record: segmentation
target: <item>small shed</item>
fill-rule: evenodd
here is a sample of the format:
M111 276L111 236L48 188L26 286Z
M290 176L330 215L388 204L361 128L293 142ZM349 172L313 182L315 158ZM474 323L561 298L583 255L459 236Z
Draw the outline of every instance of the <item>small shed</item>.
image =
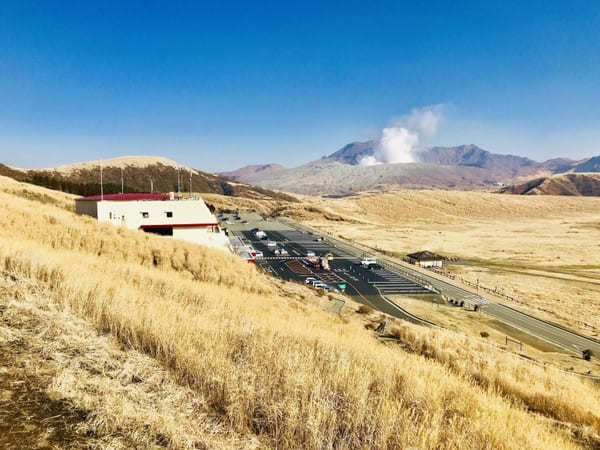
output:
M416 252L416 253L407 254L406 257L411 264L415 264L420 266L424 268L433 267L442 267L445 258L442 256L425 250L425 251Z

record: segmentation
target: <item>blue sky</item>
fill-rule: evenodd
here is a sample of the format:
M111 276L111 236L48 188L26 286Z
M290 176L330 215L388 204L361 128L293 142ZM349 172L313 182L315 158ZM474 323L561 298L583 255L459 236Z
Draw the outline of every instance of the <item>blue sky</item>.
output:
M539 160L557 156L585 157L600 154L600 6L595 2L461 2L213 2L47 2L4 1L0 6L0 162L23 167L44 167L77 161L133 154L159 154L207 171L232 169L248 163L279 162L291 167L332 152L349 142L374 137L397 117L428 105L444 105L445 120L431 144L450 145L473 143L492 151L525 155Z

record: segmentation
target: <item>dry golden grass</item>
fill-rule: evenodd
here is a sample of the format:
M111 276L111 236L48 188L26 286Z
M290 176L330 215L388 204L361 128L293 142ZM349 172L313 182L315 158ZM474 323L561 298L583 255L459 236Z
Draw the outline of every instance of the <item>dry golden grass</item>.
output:
M0 362L0 417L0 448L152 448L173 442L189 448L252 448L258 445L256 438L229 433L214 417L194 391L176 383L174 377L154 359L122 345L109 335L99 335L90 325L65 311L60 311L39 286L26 279L0 277Z
M600 248L600 198L587 197L515 196L476 192L429 191L402 191L382 194L364 194L342 199L304 198L306 203L346 218L348 221L328 220L321 215L306 216L305 209L295 213L299 206L290 205L287 210L288 214L298 217L308 224L392 255L400 256L409 252L425 249L466 260L472 265L449 266L449 270L462 275L473 283L479 278L481 284L492 289L497 287L508 295L518 298L523 303L513 303L498 297L512 306L592 336L600 336L600 262L598 255Z
M413 298L403 295L387 296L404 309L415 315L461 335L472 337L482 337L481 333L485 333L485 342L518 354L542 364L548 364L580 374L600 377L600 360L585 361L581 357L565 353L560 349L520 331L508 327L488 316L446 304L438 297L434 299L421 298ZM512 340L508 342L506 338L509 333Z
M597 385L547 368L533 366L475 340L464 341L452 333L402 325L397 332L406 348L378 342L364 326L365 316L355 313L355 304L340 317L324 312L325 298L317 298L305 287L264 278L254 267L216 251L155 236L103 226L60 209L0 192L6 212L0 227L0 268L2 276L31 281L58 310L86 319L100 332L113 334L126 348L136 349L158 360L181 386L189 388L217 424L215 441L255 436L263 446L289 448L573 448L600 445L600 391ZM175 425L161 428L173 448L189 448L190 441ZM92 412L102 407L95 402L85 402L71 396ZM128 408L122 414L114 413L115 426L126 419ZM149 400L156 392L148 392Z
M260 200L238 197L233 197L216 194L202 193L202 198L209 204L220 210L230 210L251 211L266 215L272 214L277 209L287 202L272 200Z

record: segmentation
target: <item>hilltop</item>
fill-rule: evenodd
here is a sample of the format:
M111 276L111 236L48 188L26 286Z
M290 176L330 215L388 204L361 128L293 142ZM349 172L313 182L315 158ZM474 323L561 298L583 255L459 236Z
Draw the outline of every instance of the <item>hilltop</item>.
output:
M197 173L197 171L168 158L157 156L134 155L130 156L123 156L101 160L87 161L63 165L52 168L38 169L41 171L51 171L67 175L75 173L84 170L97 170L101 164L106 167L121 168L147 168L157 165L161 165L166 167L179 168L185 171Z
M23 446L34 447L42 442L60 446L93 445L104 447L239 448L400 448L408 445L418 448L578 448L600 444L600 391L596 385L548 367L534 365L477 338L470 340L448 331L413 326L361 308L348 299L339 317L328 311L331 301L302 285L274 280L237 258L217 250L97 223L69 212L72 196L0 177L0 198L6 211L0 218L0 316L0 354L9 370L0 373L0 388L13 397L10 414L0 408L1 422L9 425L0 442L9 445L15 435ZM382 342L372 330L381 320L388 320L392 333Z
M596 173L571 173L547 177L541 177L522 183L504 188L499 191L502 193L514 194L521 195L560 195L583 196L600 196L600 174Z
M226 172L221 172L220 175L225 176L234 180L243 180L248 177L257 174L265 175L285 169L284 165L277 164L271 163L273 164L252 165L248 165L238 169L234 171Z
M239 197L261 199L277 199L295 202L294 197L286 194L248 185L242 182L234 181L226 177L197 170L167 158L141 155L143 156L127 156L104 160L83 162L43 169L17 169L0 164L0 174L18 180L79 195L91 195L100 193L100 165L103 169L103 185L105 193L117 193L121 191L121 175L123 175L124 192L148 192L152 189L158 192L177 191L179 172L180 188L184 192L190 189L190 181L194 192L219 194Z
M509 183L520 182L524 179L560 173L585 171L593 172L598 170L597 158L577 160L566 158L557 158L541 162L517 155L496 154L472 144L449 147L436 147L414 151L414 163L361 165L363 158L373 156L377 147L377 141L372 141L352 142L327 156L294 168L262 166L250 166L225 174L233 174L238 180L269 188L304 194L345 195L357 192L374 190L381 191L400 188L436 189L481 189Z

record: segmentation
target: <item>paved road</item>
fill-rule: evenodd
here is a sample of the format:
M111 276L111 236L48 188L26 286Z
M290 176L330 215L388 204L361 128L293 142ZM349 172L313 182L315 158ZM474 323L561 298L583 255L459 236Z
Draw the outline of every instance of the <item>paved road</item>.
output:
M226 225L230 231L258 250L263 251L264 258L257 259L257 263L260 267L278 277L288 280L304 281L308 277L314 277L333 287L343 284L347 285L344 292L359 302L392 316L416 323L428 325L432 324L409 313L384 296L390 294L431 295L435 293L412 281L385 269L375 271L362 268L358 263L360 259L327 242L319 242L311 235L275 221L263 222L258 215L244 214L241 217L249 222L245 225L236 220L232 225ZM330 251L335 257L330 263L331 271L313 268L305 259L307 251L313 251L317 255L324 255ZM269 248L266 244L268 240L275 241L289 252L288 257L279 257L274 254L274 248ZM259 228L267 233L267 240L257 240L250 229Z
M264 230L269 234L269 238L283 243L292 256L304 256L309 249L320 255L330 251L338 258L332 261L332 273L336 274L349 285L347 292L359 301L390 315L420 323L425 322L404 310L385 297L386 294L414 293L425 293L429 290L436 291L449 298L478 305L482 312L521 332L531 335L565 351L580 356L583 349L590 349L595 358L600 357L600 342L586 337L497 303L440 279L402 264L378 256L378 261L386 269L382 271L373 271L360 268L355 263L365 250L329 236L324 236L324 242L315 242L315 235L322 236L315 231L286 219L263 222L258 215L245 215L249 223L242 226L238 223L231 228L237 233L252 241L252 235L248 230L256 227ZM290 270L283 260L265 260L259 264L266 269L283 278L290 279L303 279L300 275ZM263 250L265 257L272 253L261 241L252 243L258 250ZM428 288L423 291L418 291L419 286Z
M409 278L413 277L422 283L431 286L447 297L461 301L470 302L478 305L482 312L520 331L551 344L556 347L570 353L581 356L584 349L590 349L594 358L600 358L600 342L580 335L564 328L544 321L501 304L497 303L440 279L417 270L413 269L409 266L397 263L386 259L378 258L379 262L383 264L386 268ZM327 240L351 252L353 246L334 238L327 236ZM353 251L357 254L363 251L355 247ZM295 224L294 226L308 231L305 227Z

